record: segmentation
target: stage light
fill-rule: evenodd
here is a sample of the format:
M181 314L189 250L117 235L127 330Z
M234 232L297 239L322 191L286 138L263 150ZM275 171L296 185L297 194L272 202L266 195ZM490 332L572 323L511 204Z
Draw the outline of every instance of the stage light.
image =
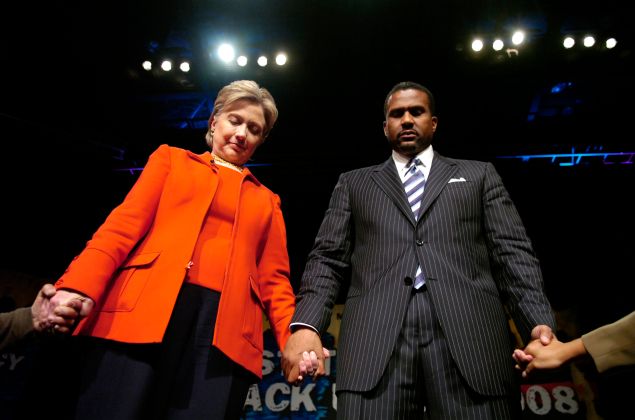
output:
M232 61L234 59L235 53L233 46L230 45L225 43L220 45L217 51L218 56L221 60L222 61L228 63Z
M501 39L497 39L493 42L492 47L495 51L500 51L504 47L504 43Z
M472 50L476 52L480 52L483 48L484 45L482 40L477 38L473 40L471 46Z
M575 45L575 41L573 37L569 36L568 36L564 38L563 43L564 48L569 49L571 48Z
M592 36L588 35L584 37L583 41L583 45L588 48L593 46L595 43L595 38Z
M179 67L181 71L186 73L190 71L190 66L189 62L185 61L181 63Z
M257 60L258 65L262 67L263 67L267 66L268 60L266 56L260 56Z
M171 70L172 68L172 63L168 60L164 60L161 64L161 68L166 72Z
M236 61L238 65L242 67L246 66L248 62L248 58L246 56L242 55L238 57Z
M152 63L148 60L147 60L142 63L143 70L150 71L152 68Z
M517 30L519 31L515 31L512 36L512 43L515 45L519 45L524 42L525 36L525 35L523 31Z
M617 43L617 40L614 38L610 38L606 40L605 44L606 48L611 49L615 47Z
M280 54L277 54L275 60L276 64L281 65L279 66L285 65L287 61L287 57L286 54L282 53L278 53Z

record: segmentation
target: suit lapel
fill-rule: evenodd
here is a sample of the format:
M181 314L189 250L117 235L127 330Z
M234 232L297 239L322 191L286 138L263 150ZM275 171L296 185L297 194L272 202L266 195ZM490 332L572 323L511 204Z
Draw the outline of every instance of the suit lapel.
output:
M423 219L422 215L426 212L446 185L448 181L457 170L457 168L455 164L449 162L439 154L435 153L435 156L432 162L431 169L425 184L425 188L421 205L419 221Z
M371 177L384 192L391 198L398 208L411 223L414 227L417 222L415 220L409 205L407 199L401 180L391 156L384 164L378 166L371 176ZM426 181L420 212L419 221L424 218L421 216L427 211L447 184L448 180L456 173L457 169L456 165L437 153L435 153L430 172Z
M379 165L371 175L371 177L384 192L384 193L390 197L397 207L411 223L414 227L415 223L414 216L409 206L402 182L398 174L394 163L391 156L383 165Z

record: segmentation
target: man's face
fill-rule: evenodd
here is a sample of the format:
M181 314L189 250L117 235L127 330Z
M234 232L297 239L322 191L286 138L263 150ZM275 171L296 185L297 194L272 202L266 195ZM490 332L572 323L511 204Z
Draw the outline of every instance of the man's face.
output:
M426 93L415 89L408 89L394 92L389 100L387 114L384 123L384 133L390 143L393 150L406 157L413 157L422 151L431 144L437 125L437 117L430 114L429 99Z

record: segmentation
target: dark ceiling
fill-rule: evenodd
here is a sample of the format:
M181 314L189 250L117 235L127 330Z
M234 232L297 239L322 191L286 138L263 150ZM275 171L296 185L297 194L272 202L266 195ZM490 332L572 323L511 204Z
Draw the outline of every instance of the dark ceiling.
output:
M212 100L219 87L234 79L254 79L273 92L281 116L267 143L255 154L256 174L283 198L295 281L298 276L340 171L383 161L390 152L381 131L383 95L397 82L410 79L428 85L436 95L440 122L435 148L448 156L494 160L519 208L545 266L547 285L556 304L569 305L574 283L592 284L596 275L633 278L632 206L624 201L632 193L633 165L581 165L568 169L542 161L535 164L497 158L502 155L596 149L611 151L635 151L630 125L633 91L632 14L624 1L446 1L358 0L108 1L58 1L3 6L0 42L2 66L0 76L0 133L3 143L2 187L9 204L4 204L3 233L12 246L1 265L49 276L57 275L132 184L137 174L118 170L143 166L149 153L163 142L197 151L205 150L201 123L206 117L205 100ZM208 58L208 43L224 37L239 41L251 51L285 48L291 58L285 68L229 70ZM529 44L515 56L490 54L478 59L467 52L470 34L506 34L517 23L528 29ZM155 77L140 70L139 61L150 54L150 45L157 53L178 51L191 56L194 68L187 81ZM615 50L562 51L560 44L563 33L581 34L587 29L619 38ZM565 83L566 95L550 95L550 88ZM591 268L580 264L599 259Z

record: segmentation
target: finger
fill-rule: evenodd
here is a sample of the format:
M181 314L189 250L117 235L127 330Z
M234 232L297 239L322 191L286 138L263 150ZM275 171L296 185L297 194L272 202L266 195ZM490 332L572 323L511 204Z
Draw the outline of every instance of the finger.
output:
M306 375L308 370L307 367L307 363L306 365L305 361L300 361L299 364L299 375Z
M74 319L69 319L71 320L61 317L53 317L48 320L48 325L53 328L64 326L68 327L74 324Z
M56 293L56 288L51 284L46 284L42 287L41 291L42 295L47 298L49 298L53 297Z
M311 370L315 371L316 370L319 368L319 361L317 355L314 351L311 351L309 354L311 366Z
M519 363L527 363L532 361L533 360L533 356L519 349L516 349L513 354L513 358Z
M318 367L314 376L313 375L314 380L321 376L325 375L327 373L326 372L323 359L319 359L318 362Z
M311 359L310 353L306 351L302 353L302 362L306 368L305 372L311 375L313 374L315 369Z
M84 300L86 299L76 297L66 302L65 302L63 306L67 307L79 312L82 308Z
M61 317L67 319L76 319L79 315L78 311L74 309L67 306L57 306L59 307L55 308L53 312L54 316Z

